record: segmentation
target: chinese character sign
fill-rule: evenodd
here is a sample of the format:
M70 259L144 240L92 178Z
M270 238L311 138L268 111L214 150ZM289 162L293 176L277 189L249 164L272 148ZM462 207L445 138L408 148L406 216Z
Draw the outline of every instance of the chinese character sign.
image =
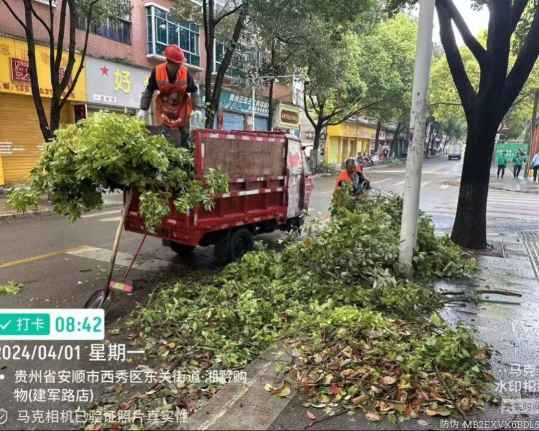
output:
M131 93L131 76L130 72L126 70L116 69L114 75L115 79L114 88L117 91L121 91L127 94Z
M93 58L86 58L87 84L87 93L89 102L101 105L124 107L135 109L139 108L141 95L148 81L151 72L150 70Z

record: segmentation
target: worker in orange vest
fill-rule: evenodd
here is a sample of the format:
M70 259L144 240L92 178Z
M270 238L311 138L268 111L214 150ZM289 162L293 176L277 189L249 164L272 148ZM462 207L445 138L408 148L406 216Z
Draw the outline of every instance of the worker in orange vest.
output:
M345 169L341 171L337 179L336 189L340 188L344 183L348 183L352 186L352 190L354 195L358 195L362 193L366 190L370 189L370 183L363 173L363 170L361 166L356 166L356 163L354 159L347 159L345 165Z
M181 147L187 147L189 138L189 127L193 106L192 95L194 98L198 90L197 86L185 65L185 57L182 49L175 45L168 45L164 51L167 62L156 66L152 71L146 88L142 95L140 109L138 115L139 119L144 119L149 108L155 91L159 91L155 103L157 121L167 129L179 129L181 136Z

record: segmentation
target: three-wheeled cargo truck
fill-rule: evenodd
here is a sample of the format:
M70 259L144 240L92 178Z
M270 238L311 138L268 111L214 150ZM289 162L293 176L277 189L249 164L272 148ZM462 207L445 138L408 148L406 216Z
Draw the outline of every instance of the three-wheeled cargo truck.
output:
M237 259L253 246L253 235L280 230L288 230L300 227L307 209L313 185L301 143L297 138L283 133L272 132L228 131L206 129L193 131L195 151L195 177L200 180L210 168L219 168L227 175L229 182L229 192L215 196L215 205L211 211L205 211L201 206L194 208L187 214L179 214L171 202L171 211L155 234L147 232L138 211L139 202L136 193L132 198L125 222L125 230L162 237L164 243L180 254L191 252L195 247L215 244L215 257L219 262L224 263Z

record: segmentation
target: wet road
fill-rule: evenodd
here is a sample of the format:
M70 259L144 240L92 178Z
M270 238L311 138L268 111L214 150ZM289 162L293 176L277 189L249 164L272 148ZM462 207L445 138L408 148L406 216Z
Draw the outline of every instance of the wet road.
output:
M92 292L104 284L113 234L119 218L120 208L109 208L89 214L72 224L60 217L49 215L0 221L0 284L8 280L16 280L25 286L17 296L0 296L0 307L81 307ZM136 292L132 297L118 295L108 316L108 322L123 318L140 301L144 301L160 280L173 278L198 279L219 268L214 264L212 247L198 248L192 257L180 257L168 248L162 247L160 240L148 238L130 279L134 281ZM431 214L438 229L447 231L451 228L458 196L458 182L461 166L459 161L429 160L425 163L422 181L421 208ZM489 233L537 229L539 225L539 195L501 191L490 191L488 226ZM404 165L391 165L369 169L367 173L375 190L402 194L404 186ZM326 216L335 184L335 177L318 177L311 201L311 214ZM503 265L494 260L483 276L485 284L493 284L500 275L495 271L509 267L521 267L528 262L524 254L522 260L504 261ZM127 232L123 237L120 252L120 263L126 265L139 243L142 236ZM11 378L2 382L6 390L0 398L0 406L15 409L10 395L15 386ZM485 338L489 342L489 335L496 339L507 324L507 314L496 313L499 331L490 331ZM96 364L57 362L56 368L95 368ZM11 376L18 364L0 362L0 368L6 376ZM280 421L289 425L288 414L296 418L297 410L293 407L284 411ZM535 302L526 297L530 304L526 319L535 319ZM24 363L24 368L33 369L39 368L44 365L36 361ZM263 235L266 241L275 241L281 234ZM525 275L530 282L536 283L529 267ZM121 278L125 266L114 277ZM276 421L275 429L281 429Z
M70 223L61 217L50 215L0 221L0 236L2 243L0 250L0 281L15 280L23 283L26 287L21 294L13 297L0 297L0 305L26 306L30 305L81 306L92 291L102 282L107 266L113 234L119 218L120 208L109 208L86 215L75 223ZM431 215L439 230L449 231L452 225L458 196L458 184L461 166L461 162L436 159L424 162L420 208ZM168 248L162 247L160 239L148 238L135 267L134 279L151 279L155 276L165 276L170 272L176 275L184 275L216 269L213 258L213 247L197 248L192 258L179 257ZM525 230L539 226L539 195L492 190L489 195L488 218L489 232L504 230ZM375 191L402 193L404 186L404 165L388 165L368 169L367 174ZM335 177L317 177L311 201L311 214L327 216L335 181ZM122 238L120 263L127 263L141 240L141 235L126 232ZM279 238L279 232L262 237L270 241Z

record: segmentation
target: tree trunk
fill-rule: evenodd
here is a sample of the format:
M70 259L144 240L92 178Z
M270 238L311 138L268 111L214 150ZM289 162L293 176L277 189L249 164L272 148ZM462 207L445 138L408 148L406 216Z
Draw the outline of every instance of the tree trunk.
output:
M35 48L35 42L33 26L32 6L30 0L25 0L24 4L25 12L25 21L26 25L25 32L28 51L29 71L32 93L32 97L36 111L41 131L45 141L50 141L53 139L54 135L46 116L42 98L39 89L39 81L37 69L37 64Z
M273 125L273 101L274 83L275 79L271 79L269 89L269 94L268 113L267 130L271 132Z
M53 133L58 129L60 125L61 109L60 105L60 101L54 98L51 100L50 119L50 129Z
M463 247L471 249L482 249L486 247L486 216L492 152L495 143L496 125L489 124L488 118L481 118L480 121L474 121L474 126L468 129L457 211L451 237L453 241Z
M314 128L313 148L311 152L311 167L313 172L316 172L319 163L318 159L320 142L323 125L322 123L318 122Z
M381 130L381 126L382 124L380 120L378 120L377 125L376 133L375 138L375 145L374 150L376 155L378 153L379 143L379 139Z
M400 153L398 145L399 143L399 137L401 129L401 123L399 122L394 133L392 141L392 150L394 154L395 158L400 158Z

